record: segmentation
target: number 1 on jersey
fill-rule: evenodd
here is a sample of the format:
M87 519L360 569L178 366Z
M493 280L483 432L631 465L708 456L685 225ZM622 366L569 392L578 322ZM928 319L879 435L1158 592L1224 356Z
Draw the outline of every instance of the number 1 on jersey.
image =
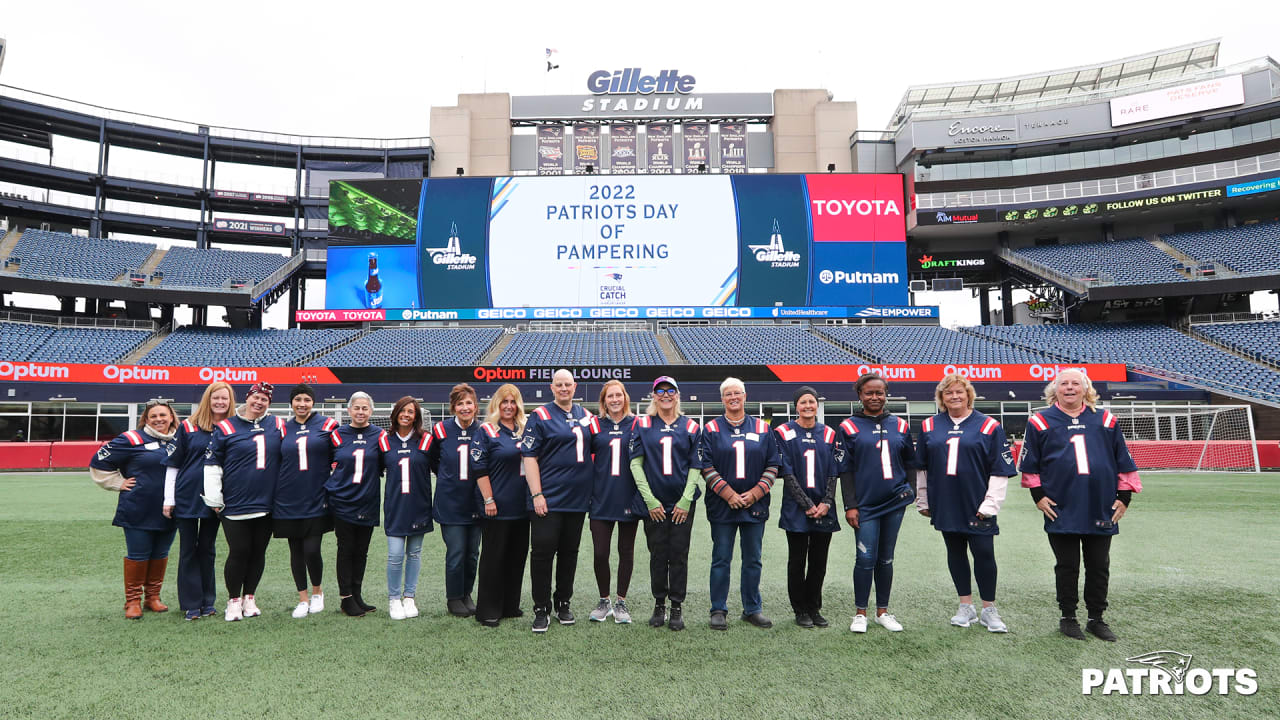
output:
M815 467L815 449L806 449L804 454L806 469L806 487L811 489L816 488Z
M880 452L880 457L882 468L882 474L884 479L892 479L893 475L889 448L889 444L887 440L880 440L876 442Z
M1086 437L1082 434L1072 435L1069 441L1074 447L1074 451L1078 474L1087 475L1090 473L1088 456L1086 446Z

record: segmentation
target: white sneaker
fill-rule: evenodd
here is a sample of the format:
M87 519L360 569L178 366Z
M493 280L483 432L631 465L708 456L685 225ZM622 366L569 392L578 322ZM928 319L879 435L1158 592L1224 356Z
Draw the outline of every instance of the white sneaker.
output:
M901 632L903 627L892 614L886 613L875 616L875 622L891 632Z
M602 597L598 602L589 615L589 620L596 622L602 622L608 618L613 612L609 597Z
M974 620L978 619L978 615L972 603L961 603L956 613L950 620L951 625L964 628L968 628Z
M996 633L1004 633L1008 632L1007 626L1001 619L995 606L983 607L979 622L991 632Z
M243 598L243 616L244 618L261 616L261 612L257 606L253 595L245 595Z
M863 614L858 614L854 616L849 628L851 632L858 633L866 633L868 625L867 616Z
M402 600L402 606L405 618L418 618L419 612L413 597L404 597Z
M310 611L310 603L300 601L291 614L294 619L298 619L306 617Z
M324 597L323 593L311 595L309 603L309 613L316 614L323 612L324 608Z
M402 620L406 618L403 607L402 600L398 598L391 598L389 601L389 612L391 620Z
M233 598L228 600L225 610L225 621L230 622L239 621L243 619L242 606L242 601L238 598Z

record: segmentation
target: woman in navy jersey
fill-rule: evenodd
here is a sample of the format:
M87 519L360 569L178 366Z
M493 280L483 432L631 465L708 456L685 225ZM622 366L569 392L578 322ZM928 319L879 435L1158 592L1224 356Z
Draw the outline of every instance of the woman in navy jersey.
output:
M633 568L635 539L640 517L644 514L627 459L628 450L635 417L630 412L631 400L621 381L609 380L602 388L599 400L599 431L593 437L594 478L589 525L593 542L593 568L601 600L588 616L591 621L602 622L612 615L615 623L624 624L632 622L626 599ZM610 546L615 523L618 529L618 566L617 601L610 604Z
M168 609L159 599L167 562L167 556L176 530L173 521L163 510L166 460L175 449L173 432L177 423L175 414L167 403L153 400L145 405L140 429L127 431L100 448L88 467L93 481L104 489L120 493L112 524L123 528L126 542L126 555L124 560L125 618L138 619L142 618L144 594L146 610L162 613Z
M763 615L760 587L763 532L768 518L772 487L782 464L774 436L767 422L745 413L746 390L738 378L727 378L719 387L725 414L706 423L701 434L698 462L708 488L706 506L713 544L710 577L711 610L710 627L716 630L727 630L727 600L735 536L739 536L742 549L741 583L742 619L759 628L772 628L772 621Z
M179 563L177 576L179 604L187 621L216 614L216 546L219 518L202 500L204 459L215 425L228 417L235 406L234 390L228 383L220 381L211 384L205 389L197 407L188 419L179 424L174 437L175 451L166 460L165 497L164 504L166 515L175 518L180 539Z
M461 383L452 388L450 394L450 411L454 417L436 423L432 429L429 450L430 466L437 479L432 512L445 544L445 582L448 613L461 618L474 615L476 607L472 597L482 533L478 518L480 511L476 501L475 479L470 466L470 445L480 428L476 418L478 407L476 392L469 384Z
M823 587L832 535L841 528L833 510L839 471L839 461L844 452L837 443L835 430L817 421L818 395L812 387L798 388L793 397L796 419L782 424L775 429L782 459L785 491L779 516L779 525L786 533L789 551L787 575L788 592L797 625L805 628L828 627L829 623L821 613Z
M531 526L531 581L535 615L532 628L535 633L547 632L552 608L552 568L555 563L555 613L560 625L572 625L576 621L570 608L583 522L591 500L593 474L590 446L598 424L593 416L573 401L576 383L571 372L561 369L554 374L551 387L555 401L539 407L529 417L522 442L526 480L530 492Z
M646 540L650 556L651 591L655 599L655 609L648 623L652 627L662 627L665 622L672 631L684 630L683 611L687 588L688 554L701 474L697 465L700 430L697 423L681 414L680 394L676 379L663 375L654 381L651 401L644 415L636 419L628 453L632 475L647 512L644 519ZM669 599L671 604L668 617L666 603Z
M1105 641L1116 641L1116 636L1102 617L1108 605L1109 554L1112 537L1118 533L1118 523L1132 502L1132 494L1142 491L1142 483L1114 414L1096 407L1098 396L1089 379L1081 370L1063 370L1045 388L1045 401L1050 407L1029 417L1021 458L1022 486L1028 488L1044 518L1044 527L1055 556L1056 597L1061 612L1060 631L1073 639L1085 639L1076 617L1081 556L1085 567L1084 600L1088 614L1087 631Z
M298 602L291 616L298 619L324 610L322 587L323 563L321 549L322 536L333 528L328 510L324 486L333 463L333 446L328 435L339 425L334 419L325 417L314 411L315 392L309 385L299 384L290 391L290 404L293 416L286 423L286 434L282 443L278 483L272 512L274 537L288 539L291 571L298 594ZM308 574L311 580L310 595L307 586Z
M976 394L968 379L958 374L949 374L936 387L935 402L941 412L924 420L917 447L920 469L916 477L917 508L942 535L946 546L948 567L959 598L959 608L950 621L953 626L969 627L975 619L991 632L1008 632L995 606L997 567L994 551L994 536L998 534L997 516L1006 496L1008 479L1016 474L1009 446L1000 422L972 409ZM973 572L976 576L982 607L980 616L973 606L969 554L973 554Z
M521 443L526 419L521 393L514 385L505 384L496 391L489 401L485 420L472 443L471 458L484 513L482 551L479 559L476 620L485 627L498 627L501 618L517 618L523 615L520 605L523 577L529 549L530 521L526 507L527 487L524 477Z
M871 373L862 375L854 386L862 406L861 411L841 423L837 438L844 451L844 462L841 468L842 491L846 521L854 528L857 547L854 575L856 613L850 626L851 632L866 633L868 623L866 615L873 579L876 591L876 623L890 631L902 631L902 626L888 610L893 574L893 560L898 534L906 507L914 500L914 493L907 479L907 472L916 465L914 447L907 422L885 411L887 384L878 374Z
M415 599L421 563L421 550L425 534L433 531L429 452L431 435L423 433L422 409L413 397L406 396L397 401L390 414L389 452L386 462L386 482L384 500L384 528L388 544L387 575L390 617L394 620L418 617L419 613Z
M203 498L206 504L220 514L224 534L228 547L228 556L224 566L224 577L229 597L224 617L228 622L261 615L254 595L265 568L265 556L271 535L271 512L279 470L280 447L285 431L285 420L267 414L273 390L269 383L258 382L249 389L244 406L235 415L216 424L205 457Z
M369 546L373 530L379 523L380 485L386 454L390 449L389 437L384 430L370 424L373 411L373 400L366 392L356 392L350 398L348 405L349 422L331 433L330 438L334 448L334 468L325 485L329 505L333 518L337 547L336 570L343 613L355 617L376 610L375 606L365 603L361 593Z

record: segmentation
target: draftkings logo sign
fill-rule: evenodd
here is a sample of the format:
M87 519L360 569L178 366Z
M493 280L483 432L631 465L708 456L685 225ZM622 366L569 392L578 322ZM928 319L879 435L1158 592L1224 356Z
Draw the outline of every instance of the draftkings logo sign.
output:
M1208 669L1192 666L1192 655L1170 650L1162 650L1127 658L1126 661L1142 667L1098 669L1089 667L1082 670L1082 695L1194 695L1199 696L1215 693L1221 695L1254 695L1258 689L1256 670L1249 668L1218 668Z

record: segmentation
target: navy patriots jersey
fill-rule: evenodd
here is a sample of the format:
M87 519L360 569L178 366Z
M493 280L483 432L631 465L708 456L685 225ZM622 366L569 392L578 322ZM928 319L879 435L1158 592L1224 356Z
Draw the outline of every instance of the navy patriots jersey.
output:
M383 473L386 454L391 450L387 433L380 428L370 425L358 429L346 424L329 434L334 447L334 459L336 466L326 482L325 487L331 512L337 518L354 525L379 526L380 480Z
M690 469L698 469L698 458L700 430L698 423L683 415L678 416L670 425L664 424L658 416L646 414L638 418L632 434L628 455L630 459L643 457L643 471L651 492L661 504L665 512L670 515L683 494ZM701 494L701 488L696 486L694 494L695 501Z
M511 520L527 518L526 503L529 497L528 487L525 478L521 448L521 433L500 424L483 423L472 444L471 450L472 470L477 478L488 475L497 510L494 519Z
M432 505L429 452L432 437L429 433L423 434L413 433L407 438L402 438L395 434L387 434L389 449L386 460L386 481L383 507L385 534L389 536L405 537L433 532Z
M714 468L733 491L742 494L759 485L768 485L762 478L767 467L781 470L782 462L774 437L767 422L747 414L739 425L733 425L723 415L704 424L700 440L698 464L700 469ZM762 523L768 520L771 492L766 492L762 498L748 508L734 510L715 492L709 490L705 503L709 521L715 523Z
M1118 489L1140 489L1121 485L1121 474L1136 473L1137 469L1131 457L1115 416L1108 411L1088 408L1077 418L1072 418L1055 405L1029 417L1020 463L1024 487L1038 480L1046 496L1056 502L1057 520L1051 521L1045 516L1045 532L1073 534L1117 534L1119 526L1111 520Z
M286 422L284 439L281 445L280 470L272 515L278 519L304 519L324 517L328 511L324 486L330 474L334 447L329 436L339 425L336 420L314 413L302 425L293 417Z
M112 524L124 528L153 531L166 531L174 528L174 520L165 517L162 512L166 469L165 461L175 449L174 441L161 441L140 430L131 430L123 433L100 448L89 465L95 469L107 471L119 471L124 478L134 477L134 488L118 493L117 506Z
M997 420L974 410L967 418L957 424L945 411L924 420L917 447L917 455L921 468L927 471L927 498L931 524L939 531L985 535L1000 534L996 518L979 519L976 512L985 500L990 476L1012 477L1018 473L1013 465L1012 453L1002 427Z
M575 403L568 413L554 403L549 403L538 408L529 416L522 443L522 456L537 458L542 490L549 512L585 512L589 510L593 485L593 473L590 445L597 426L593 421L594 416ZM528 503L528 509L532 511L532 498Z
M637 420L635 416L628 415L616 423L605 415L595 418L597 429L591 444L594 466L594 478L590 514L591 518L605 521L624 522L637 520L647 514L636 487L628 462L629 447Z
M166 466L178 469L174 494L175 504L173 512L174 517L187 519L214 518L214 512L202 501L204 459L212 434L201 429L188 419L179 424L174 439L175 450L165 461Z
M863 519L875 518L906 506L914 500L915 494L907 480L907 471L916 467L915 452L907 421L887 413L878 419L857 415L847 419L841 423L837 438L846 453L841 473L853 473L856 489L856 498L851 498L844 492L844 504L846 511L856 507Z
M285 430L285 420L268 414L252 422L236 415L215 424L210 443L206 451L205 465L221 466L224 504L222 516L230 516L271 512L274 502L274 494L279 472L280 448Z
M775 431L782 461L782 475L793 475L800 487L815 504L822 502L828 489L828 484L838 482L839 462L844 450L837 443L835 430L821 423L815 423L814 428L805 428L793 420L778 426ZM808 517L797 501L784 491L779 517L779 527L787 531L800 533L820 531L833 532L841 529L838 520L833 523L834 507L823 520L816 521Z
M435 521L442 524L469 525L474 523L482 511L477 503L476 476L471 469L470 446L480 429L480 424L473 419L469 427L461 428L454 417L435 424L431 431L428 450L431 470L436 474L436 482L433 515Z

